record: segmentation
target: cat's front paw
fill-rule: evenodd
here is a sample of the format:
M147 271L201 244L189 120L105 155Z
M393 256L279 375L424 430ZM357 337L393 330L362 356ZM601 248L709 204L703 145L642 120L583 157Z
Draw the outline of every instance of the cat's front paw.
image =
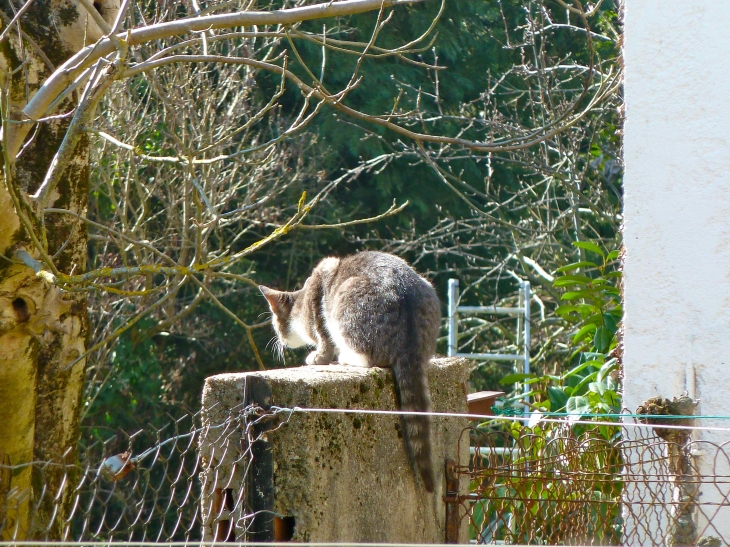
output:
M306 358L305 361L307 365L329 365L332 361L332 357L328 355L323 354L316 351L312 351Z

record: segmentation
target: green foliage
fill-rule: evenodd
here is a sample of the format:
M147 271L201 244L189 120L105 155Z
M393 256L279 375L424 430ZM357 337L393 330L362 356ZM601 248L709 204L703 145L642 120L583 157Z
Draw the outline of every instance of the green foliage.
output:
M579 536L594 538L601 544L618 544L621 537L620 498L623 486L620 476L622 458L619 442L621 438L619 427L607 425L571 424L576 420L602 414L615 414L621 411L618 376L620 363L612 353L617 345L618 325L622 317L619 285L621 277L618 261L619 251L607 252L595 242L583 241L572 243L581 253L581 260L556 269L561 275L554 280L553 287L562 291L561 302L567 302L556 310L565 325L573 330L572 341L576 346L569 358L567 369L559 374L510 374L501 379L503 385L517 383L518 401L524 386L528 386L535 410L568 414L568 425L545 422L528 427L515 420L507 426L515 456L505 465L509 468L540 470L536 473L507 473L496 496L489 492L476 504L472 538L480 537L486 540L501 539L508 543L533 543L560 544ZM519 522L515 530L505 529L488 538L484 538L484 530L499 530L498 522L511 518ZM616 417L599 417L600 422L616 421ZM481 488L478 480L471 488L477 492ZM576 482L571 479L572 474L581 479Z
M413 146L387 130L348 119L326 106L310 126L285 169L294 182L281 199L286 205L271 218L251 217L255 221L280 223L295 207L298 196L382 156L383 162L340 184L309 218L312 225L381 213L396 199L412 203L403 215L345 231L295 231L257 254L239 271L266 285L291 290L300 286L320 257L382 247L414 262L443 296L447 277L459 276L464 286L475 279L475 289L464 293L464 304L496 303L499 296L512 293L515 283L503 272L512 267L524 278L531 272L514 267L515 246L545 251L529 255L549 270L565 262L570 240L589 234L602 241L615 240L617 225L608 215L620 208L620 181L616 179L619 115L610 105L586 118L587 131L565 139L576 148L569 164L575 165L580 183L562 168L544 175L526 157L507 154L479 154L457 149L432 155L450 179L477 206L495 211L489 219L477 217L471 204L458 196L414 151ZM415 61L447 67L436 72L393 57L363 58L359 73L363 81L345 97L346 105L374 116L391 111L399 95L399 113L419 108L429 125L425 129L407 121L417 130L472 139L489 139L484 111L506 126L530 125L537 81L527 76L530 60L520 45L526 16L539 17L543 7L556 16L565 11L553 2L447 0L444 12L420 53L409 56ZM103 368L110 363L114 372L95 397L101 378L94 381L88 395L94 400L86 422L98 424L104 413L129 413L111 421L110 427L126 427L133 420L143 421L175 405L195 408L206 375L256 368L257 363L246 334L215 306L201 303L193 314L161 333L142 323L123 336L112 360L99 356ZM422 35L440 8L440 2L425 2L392 10L392 18L376 42L381 48L399 46ZM584 33L554 28L536 36L540 56L562 65L587 64L590 59ZM211 288L226 307L250 325L264 320L267 307L254 287L214 283ZM375 22L373 13L325 22L329 38L368 42ZM542 228L534 218L571 218L564 211L593 206L607 214L582 220L577 234L561 225L548 227L557 240L532 244ZM332 91L341 90L349 81L359 57L329 50L322 84ZM172 249L179 244L166 233L161 218L179 211L157 196L147 196L141 203L148 211L149 241L168 238ZM166 134L174 129L162 122L151 124L133 138L136 147L149 155L172 155ZM261 139L274 138L298 112L302 96L289 84L278 115ZM252 332L266 368L302 364L302 353L288 353L283 364L264 348L274 334L268 325ZM251 75L251 102L266 102L281 83L277 75L260 72ZM321 74L322 48L311 41L294 39L298 53L316 78ZM91 218L105 220L121 215L108 195L95 190L89 205ZM603 318L603 324L586 323L585 344L611 345L611 318ZM493 389L504 372L497 364L487 364L474 373L473 384L482 389ZM510 344L508 329L501 324L474 336L474 345ZM561 403L561 384L548 380L530 384L545 403ZM241 230L229 252L246 247L267 231L260 223ZM515 197L547 194L558 210L532 211ZM279 43L291 69L306 82L313 82L286 39ZM606 1L594 21L600 31L617 22L612 0ZM594 41L596 59L618 58L616 42ZM160 176L170 165L138 163L140 181ZM547 156L534 162L539 165L562 165L553 150L562 150L566 143L545 144ZM583 85L578 77L559 93L558 105L574 99ZM578 391L587 397L601 367L588 366L583 372L597 375ZM298 30L322 33L323 20L302 24ZM91 261L109 252L102 240L91 249ZM191 301L196 294L187 288L179 292L179 306ZM549 323L556 307L543 290ZM116 191L124 185L122 171L108 184ZM561 319L584 327L578 311ZM317 177L306 173L301 158L316 165ZM148 101L146 83L134 92L141 102ZM482 98L488 89L499 89L493 100ZM441 231L440 223L453 219L456 224ZM232 200L223 211L246 204ZM539 326L535 321L534 339L540 341ZM103 314L96 321L102 324L109 315ZM543 371L556 361L544 361ZM487 280L485 271L498 272Z
M606 252L594 242L582 241L572 243L575 247L590 254L593 260L581 260L556 269L562 275L554 280L553 286L564 291L560 300L568 303L557 308L556 312L575 332L571 339L577 347L567 361L573 365L560 375L512 374L505 377L499 382L504 385L516 383L530 388L530 395L535 398L534 406L538 409L553 412L564 412L576 418L594 414L614 414L620 412L621 406L618 377L619 361L611 355L617 344L618 325L622 317L622 308L619 285L622 271L617 270L619 251Z

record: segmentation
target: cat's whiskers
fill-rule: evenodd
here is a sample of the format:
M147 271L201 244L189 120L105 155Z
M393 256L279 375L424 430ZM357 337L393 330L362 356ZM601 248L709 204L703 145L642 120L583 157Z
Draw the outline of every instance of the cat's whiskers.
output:
M268 351L269 347L278 337L275 334L267 343L265 347L265 350ZM272 346L272 350L273 352L273 348Z
M274 347L277 359L280 361L284 362L285 361L284 354L284 346L278 338L277 336L276 338L275 345Z

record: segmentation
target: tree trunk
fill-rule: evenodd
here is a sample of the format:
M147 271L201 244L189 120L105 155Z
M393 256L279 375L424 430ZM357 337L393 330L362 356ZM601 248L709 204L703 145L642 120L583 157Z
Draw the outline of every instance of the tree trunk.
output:
M40 256L22 222L17 208L18 198L27 201L40 185L68 127L69 117L49 122L40 123L27 139L31 141L14 159L15 151L8 150L3 163L3 181L0 185L0 292L0 467L0 503L0 536L2 540L34 538L65 539L64 524L74 485L64 480L67 470L63 465L44 465L38 462L75 463L86 359L75 361L85 353L88 323L85 294L64 292L36 274L31 267L11 261L24 250L37 260ZM2 106L9 119L20 119L22 109L52 70L84 45L83 40L93 40L101 34L82 7L69 0L36 0L20 19L21 35L17 24L0 45L0 82L7 91ZM46 215L47 251L61 273L78 273L85 271L87 251L87 229L71 215ZM47 205L84 214L87 205L89 140L83 137ZM11 2L0 1L3 30L16 12ZM3 132L12 132L12 124L4 123ZM61 105L61 111L69 112L73 104Z

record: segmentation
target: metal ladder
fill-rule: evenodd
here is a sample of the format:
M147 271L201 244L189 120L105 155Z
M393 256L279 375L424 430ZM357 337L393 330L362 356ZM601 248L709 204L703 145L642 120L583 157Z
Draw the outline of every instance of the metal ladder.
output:
M521 361L524 374L530 374L530 308L531 290L529 281L520 281L518 307L474 306L459 306L459 279L448 279L448 346L447 355L451 357L462 357L476 360L509 361L515 362L517 371ZM458 325L460 313L471 314L512 315L517 317L516 336L519 346L522 341L522 353L510 354L488 353L458 353ZM523 385L523 393L527 393L530 387Z

